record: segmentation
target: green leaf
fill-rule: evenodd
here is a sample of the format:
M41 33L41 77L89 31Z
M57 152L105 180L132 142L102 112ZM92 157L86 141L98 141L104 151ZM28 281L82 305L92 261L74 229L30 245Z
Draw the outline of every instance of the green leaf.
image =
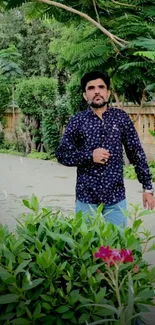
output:
M124 209L121 209L122 212L125 217L130 217L128 218L132 219L131 216L132 213L130 213L132 212Z
M113 306L111 306L107 304L87 304L84 306L89 306L100 307L110 310L115 313L117 314L117 308L116 308Z
M42 248L42 244L37 237L36 240L35 244L38 251L40 251Z
M97 213L100 214L104 213L103 212L104 204L102 203L98 206L97 211Z
M46 295L41 295L41 298L46 301L51 302L53 302L53 297Z
M67 243L72 247L74 246L75 242L72 238L67 237L66 235L61 234L57 234L53 232L49 231L46 227L47 235L48 236L50 237L55 241L59 240L58 241L62 240L62 241Z
M49 304L45 302L43 302L42 305L43 308L48 310L52 309L52 306Z
M12 263L15 263L15 256L9 249L5 248L3 253L6 258L10 261L11 259Z
M26 311L29 318L32 319L32 314L28 307L26 307Z
M74 312L73 311L69 311L65 313L62 315L63 320L64 319L70 319L74 317Z
M155 250L155 243L153 243L149 249L148 248L147 252Z
M18 240L17 240L13 247L13 251L14 251L26 240L24 239L26 238L22 237Z
M64 325L64 321L62 320L63 319L57 316L56 319L55 324L60 325Z
M87 275L89 275L89 276L94 274L100 267L104 265L104 263L100 263L98 264L93 266L89 266L87 269Z
M66 261L62 263L60 267L61 272L62 271L66 268L67 262L68 261Z
M5 280L11 276L11 275L7 270L0 266L0 278L2 278L2 280Z
M18 257L21 257L23 259L30 259L31 257L32 256L28 253L24 252L19 252Z
M10 322L13 324L17 324L22 325L27 324L31 324L31 321L29 321L24 318L16 318L18 319L14 319L14 320Z
M23 205L28 208L32 210L31 203L27 200L23 199L25 200L22 200Z
M106 287L102 288L100 290L96 295L96 302L99 303L101 299L103 299L105 297L106 291Z
M87 236L84 236L82 243L83 247L86 243L89 247L89 243L93 235L92 232L89 231L86 235Z
M34 288L40 284L45 280L44 278L40 278L40 279L33 280L31 283L25 284L24 285L22 288L22 289L28 291L26 290L30 290Z
M112 322L116 322L116 319L105 319L103 320L104 319L93 322L88 324L91 325L95 325L102 324L108 322L108 323Z
M149 278L151 283L154 283L155 281L155 267L151 268L151 269L149 273Z
M154 214L154 211L150 210L145 210L141 212L138 214L138 217L145 216L147 216L151 214Z
M37 319L41 312L41 305L39 301L34 311L33 315L34 319Z
M31 200L31 207L33 210L33 212L34 210L37 214L39 210L39 203L37 198L33 193Z
M16 313L7 313L7 314L0 316L0 320L9 320L15 316L16 316Z
M4 295L1 295L0 298L0 305L5 304L7 304L15 302L19 299L20 296L15 294L8 294Z
M90 319L90 315L88 314L82 314L79 319L79 324L83 324L87 322L88 323Z
M71 291L72 287L72 285L71 280L69 283L68 281L67 288L67 294Z
M87 270L84 264L82 264L81 271L80 272L81 278L82 280L86 278L87 274Z
M133 314L134 302L134 292L133 281L130 273L128 273L128 303L126 313L126 320L128 321L128 325L131 325L131 318Z
M138 294L135 298L135 300L139 300L143 299L144 301L150 298L154 297L155 293L154 294L154 290L150 289L152 290L146 289L143 290L139 293Z
M136 56L138 55L139 56L146 57L146 58L151 60L154 61L155 59L155 51L139 51L132 54Z
M136 230L138 229L143 222L141 219L138 219L134 221L133 225L133 229Z
M55 310L57 311L55 312L60 313L62 314L70 310L69 306L64 305L59 307Z
M17 268L15 271L14 275L17 276L19 273L24 272L25 272L24 268L31 262L31 258L30 260L23 261Z

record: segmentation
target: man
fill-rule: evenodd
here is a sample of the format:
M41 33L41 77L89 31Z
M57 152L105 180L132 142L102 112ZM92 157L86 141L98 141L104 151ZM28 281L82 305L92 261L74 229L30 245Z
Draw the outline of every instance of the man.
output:
M103 213L105 216L106 221L121 226L126 224L126 220L121 210L126 208L125 190L123 178L123 150L122 145L124 145L127 156L129 160L134 166L139 181L143 187L143 202L144 208L153 209L155 204L154 200L153 189L151 181L151 176L147 162L146 157L135 129L132 122L129 117L123 110L110 107L108 105L110 93L110 79L108 75L99 71L93 71L85 74L81 80L81 84L84 98L87 102L89 107L85 110L72 117L69 122L57 151L57 156L58 162L67 166L77 166L76 201L76 213L81 209L83 213L88 212L92 213L91 207L96 210L98 206L102 203L104 204Z

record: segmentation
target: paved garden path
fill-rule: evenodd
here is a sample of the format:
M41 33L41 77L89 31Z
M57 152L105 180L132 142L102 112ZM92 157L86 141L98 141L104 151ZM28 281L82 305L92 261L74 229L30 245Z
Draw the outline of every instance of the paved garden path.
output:
M0 154L0 223L7 224L10 230L14 230L16 223L16 218L18 218L22 212L27 211L23 206L21 202L23 198L30 198L33 193L39 198L41 206L52 206L54 210L62 209L63 212L74 211L74 204L75 198L74 193L76 172L76 168L70 168L60 165L55 162L31 159L27 158L11 156L11 155ZM141 203L141 185L135 180L125 180L127 197L128 203ZM151 215L144 217L144 225L147 229L152 230L152 234L155 235L155 212ZM146 257L151 264L155 265L155 252L149 252ZM153 323L148 324L155 324L155 313Z

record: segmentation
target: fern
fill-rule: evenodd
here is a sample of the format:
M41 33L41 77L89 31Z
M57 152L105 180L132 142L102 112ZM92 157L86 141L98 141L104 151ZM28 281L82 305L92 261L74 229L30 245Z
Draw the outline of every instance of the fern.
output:
M140 51L136 52L133 54L137 56L138 55L144 57L153 61L155 60L155 51Z
M139 47L147 49L148 51L151 50L149 51L154 51L155 49L155 38L150 38L141 37L137 38L138 39L132 41L130 44L131 47Z
M119 68L119 70L124 70L125 71L131 68L143 68L147 67L147 64L143 61L139 62L133 62L127 63L123 65L122 64Z

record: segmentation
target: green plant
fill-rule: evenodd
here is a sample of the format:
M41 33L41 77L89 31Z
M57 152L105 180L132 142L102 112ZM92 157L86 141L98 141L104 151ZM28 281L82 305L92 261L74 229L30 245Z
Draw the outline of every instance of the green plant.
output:
M133 263L134 259L132 255L132 251L128 249L127 250L123 249L117 250L119 249L112 249L108 246L101 246L98 252L95 253L95 257L100 259L106 264L102 273L100 269L98 272L101 276L101 279L105 280L113 292L115 297L116 297L116 301L115 306L102 305L103 308L108 309L112 309L115 314L115 318L110 320L116 322L115 319L116 317L119 321L119 324L122 325L126 324L131 325L134 318L137 318L138 314L133 316L134 304L134 291L132 275L139 272L139 268L136 264L133 268L131 264L131 270L129 270L127 266L128 270L124 276L124 278L120 277L122 269L125 271L126 267L123 263ZM128 289L128 294L126 293Z
M18 79L22 77L23 72L20 66L21 66L21 55L15 46L11 44L7 49L4 49L0 50L0 72L1 78L3 78L7 93L9 88L11 89L11 103L7 102L8 106L12 107L13 119L13 127L15 127L15 86L17 82Z
M0 131L0 148L3 146L4 142L4 137L5 139L4 132L2 131Z
M135 297L134 302L133 313L144 310L143 303L152 304L153 291L152 284L155 280L155 269L149 271L147 262L143 259L141 243L144 241L138 234L138 230L142 222L141 217L144 211L136 212L136 219L133 224L133 228L128 228L123 230L111 224L105 223L101 215L102 205L99 209L95 217L84 216L80 213L72 217L66 216L64 217L60 212L54 213L48 208L39 209L39 203L36 197L33 195L30 201L23 200L24 205L31 210L28 214L23 214L18 224L15 234L9 233L7 226L0 226L0 325L17 324L27 324L62 325L83 324L98 321L106 317L108 325L110 319L115 317L115 308L101 308L101 306L92 306L92 304L107 304L113 307L116 303L116 299L112 291L103 278L97 273L97 269L104 268L104 263L97 262L94 255L99 246L108 246L119 249L122 248L132 250L134 259L133 265L127 263L125 269L122 267L119 279L123 279L126 273L131 273L133 281L134 295ZM140 269L139 274L133 274L132 271L136 264ZM125 287L124 296L127 294L127 287ZM127 212L130 215L134 212Z
M134 166L132 165L128 165L130 166L124 166L124 174L125 178L132 179L136 179L137 177L136 173L135 172Z
M23 156L24 155L23 152L20 152L16 150L10 149L1 148L0 151L0 153L8 154L16 156Z
M129 165L128 167L126 166L124 166L124 177L128 179L137 179L137 174L136 176L135 170L133 165ZM155 182L155 162L152 161L148 163L150 170L150 171L152 175L152 181Z
M7 106L10 100L11 93L11 89L10 85L6 84L6 82L4 82L4 78L3 80L1 76L0 77L0 95L1 93L0 100L0 120L2 123L3 124L4 113L5 113Z
M44 146L45 134L48 134L48 140L51 144L53 151L56 149L52 147L53 136L56 135L54 140L58 138L59 130L54 129L57 127L56 121L58 113L55 108L55 104L57 93L57 80L50 78L41 77L37 78L33 78L24 80L19 84L17 86L16 94L18 101L20 107L22 112L26 116L24 121L26 130L29 135L26 145L29 149L27 152L29 154L34 146L37 151L41 151ZM50 119L50 125L48 122ZM55 135L55 131L57 132Z
M149 167L155 168L155 161L149 161Z
M155 131L154 131L150 129L149 128L149 132L155 139Z
M43 152L35 152L33 151L32 153L27 155L28 158L41 159L45 160L49 160L51 158L49 153Z

